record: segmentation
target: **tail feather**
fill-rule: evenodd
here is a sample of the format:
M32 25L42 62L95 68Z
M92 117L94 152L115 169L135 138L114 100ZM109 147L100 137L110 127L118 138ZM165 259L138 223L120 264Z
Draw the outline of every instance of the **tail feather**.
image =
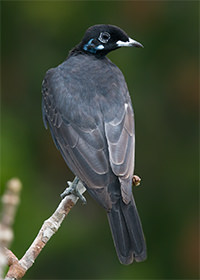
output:
M112 205L112 209L107 213L110 226L113 238L114 243L117 253L119 259L122 264L131 264L134 260L138 262L142 261L146 259L146 247L145 240L143 232L142 227L133 196L132 199L127 206L120 198L115 204Z

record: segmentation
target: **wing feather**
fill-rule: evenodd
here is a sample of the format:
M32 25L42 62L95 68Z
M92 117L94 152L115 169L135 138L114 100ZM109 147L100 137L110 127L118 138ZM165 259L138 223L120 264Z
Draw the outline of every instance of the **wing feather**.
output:
M72 85L69 82L69 88L64 84L60 75L59 76L58 69L54 72L53 70L48 71L44 80L42 89L43 97L42 103L43 107L43 118L46 128L48 122L52 136L57 147L60 151L67 164L75 175L76 174L90 189L93 196L107 209L111 209L111 201L107 189L109 185L111 168L110 167L106 140L103 128L103 123L98 118L94 119L91 119L91 113L87 111L83 103L80 107L80 103L74 104L77 100L71 96ZM75 85L73 87L73 91L77 90L81 91L79 85L77 89ZM91 106L89 110L93 110ZM75 107L77 111L74 110Z
M129 136L126 130L123 128L121 132L120 138L119 138L117 142L113 143L110 142L109 145L110 156L110 160L112 164L119 165L119 166L123 164L126 156L126 152L128 148L129 138Z
M118 117L118 120L113 120L112 122L106 123L105 128L106 135L108 144L109 154L111 167L115 175L118 176L121 183L121 192L123 200L127 205L130 202L132 194L131 187L131 181L134 169L135 147L135 138L134 123L134 119L132 107L130 101L124 104L124 111L122 115Z

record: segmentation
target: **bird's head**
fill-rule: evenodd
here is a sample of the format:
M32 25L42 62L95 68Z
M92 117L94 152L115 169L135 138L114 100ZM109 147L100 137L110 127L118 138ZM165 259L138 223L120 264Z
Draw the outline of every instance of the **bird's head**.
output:
M130 38L123 30L116 26L100 24L101 25L95 25L88 28L80 44L79 43L79 47L84 52L96 55L103 56L110 52L111 51L124 46L129 47L142 47L144 46L140 43Z

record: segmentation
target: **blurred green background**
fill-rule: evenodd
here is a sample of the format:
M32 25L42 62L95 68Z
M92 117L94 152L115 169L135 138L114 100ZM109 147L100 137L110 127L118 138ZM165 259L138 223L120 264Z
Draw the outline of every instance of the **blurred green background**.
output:
M198 112L199 44L198 37L199 1L191 1L58 1L3 1L1 5L2 27L1 55L2 69L1 125L1 195L7 180L14 176L19 177L23 183L21 202L14 225L15 237L12 247L13 252L20 258L32 242L44 220L50 216L60 201L59 195L65 189L66 181L74 178L54 145L49 132L43 126L41 111L41 84L46 71L62 62L66 58L68 51L80 41L86 29L93 24L106 23L118 25L127 32L130 36L144 45L145 49L124 48L109 54L109 58L121 69L126 78L133 102L136 119L136 174L142 177L142 187L134 189L134 194L142 221L148 248L148 259L143 263L138 263L128 266L121 265L118 261L113 244L105 212L87 195L87 205L83 206L80 202L74 207L60 229L42 252L34 265L28 272L25 278L32 279L159 279L198 279L199 250L198 213L199 200L198 185Z

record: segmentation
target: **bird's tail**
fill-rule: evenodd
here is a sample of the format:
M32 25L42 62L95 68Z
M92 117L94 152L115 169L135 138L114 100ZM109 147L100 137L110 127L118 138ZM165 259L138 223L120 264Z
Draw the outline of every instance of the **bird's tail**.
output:
M142 227L133 196L132 199L127 206L122 200L123 199L118 199L116 203L112 205L112 209L107 213L110 226L117 254L119 259L122 264L130 264L135 260L137 263L146 259L146 247L145 240L143 232Z

